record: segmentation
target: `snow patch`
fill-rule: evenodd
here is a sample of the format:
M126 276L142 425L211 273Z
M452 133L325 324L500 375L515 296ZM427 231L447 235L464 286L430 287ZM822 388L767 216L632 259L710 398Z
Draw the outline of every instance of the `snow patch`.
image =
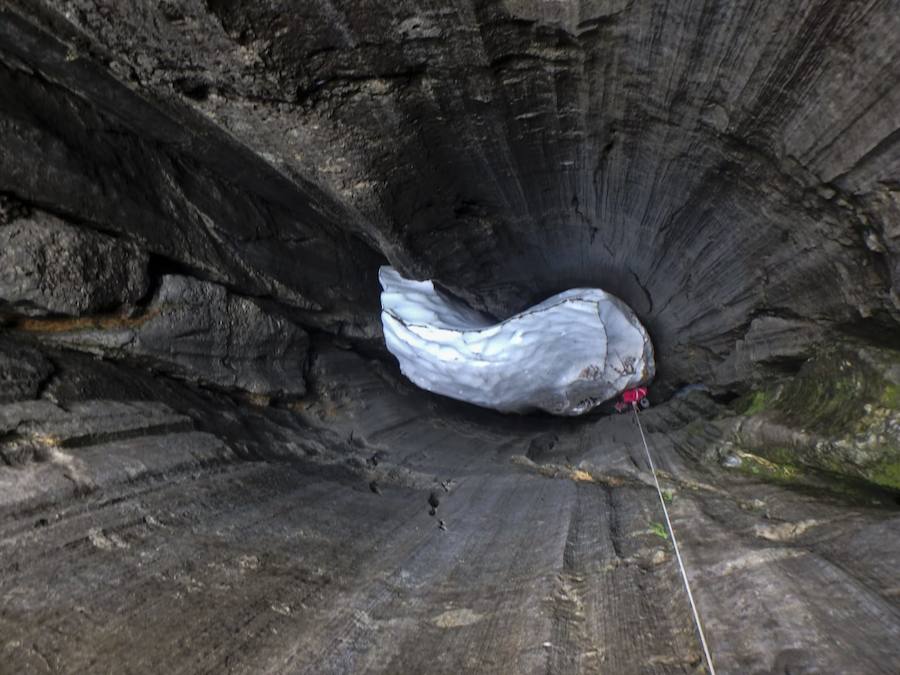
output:
M648 334L629 307L619 299L599 289L585 288L568 290L498 323L465 305L436 291L431 281L408 281L390 266L380 268L382 319L387 348L397 357L403 374L419 387L435 393L505 412L527 412L540 410L559 415L579 415L626 390L649 382L655 374L653 350Z

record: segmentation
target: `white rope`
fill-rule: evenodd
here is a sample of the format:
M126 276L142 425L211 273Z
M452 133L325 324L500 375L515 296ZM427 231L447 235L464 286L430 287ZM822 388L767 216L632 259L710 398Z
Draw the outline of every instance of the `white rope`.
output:
M673 547L690 604L702 647L709 670L709 675L715 675L715 670L700 619L698 610L693 597L686 572L664 498L657 476L656 470L639 418L637 404L633 403L635 416L654 480L668 529L672 539Z

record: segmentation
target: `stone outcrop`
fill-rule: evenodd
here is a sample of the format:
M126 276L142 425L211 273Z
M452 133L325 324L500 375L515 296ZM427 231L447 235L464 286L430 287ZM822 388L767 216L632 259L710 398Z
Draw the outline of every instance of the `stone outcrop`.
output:
M861 479L900 491L900 353L870 348L843 348L823 350L803 364L795 377L760 389L748 398L747 419L739 419L733 431L735 444L788 467L803 467L855 479Z
M28 325L46 342L92 352L108 358L127 358L141 361L158 371L227 389L232 389L265 396L300 396L305 392L304 369L309 341L306 332L285 318L266 312L255 300L233 295L220 285L183 276L167 275L162 277L159 288L142 315L104 322L100 326L79 325L70 330L63 328L44 332L39 321Z
M44 212L36 211L30 215L0 226L0 308L32 316L52 314L79 316L132 305L142 299L149 289L148 254L136 245L68 224L62 220Z

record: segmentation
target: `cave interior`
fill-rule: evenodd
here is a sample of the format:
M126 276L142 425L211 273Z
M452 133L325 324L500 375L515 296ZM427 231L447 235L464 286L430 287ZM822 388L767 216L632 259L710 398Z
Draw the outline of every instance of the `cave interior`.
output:
M900 13L894 0L719 1L663 3L652 0L122 0L7 0L0 4L0 673L700 673L706 667L634 415L615 415L610 402L581 417L503 414L419 390L402 376L381 332L378 269L386 264L500 320L570 288L603 288L629 305L652 337L656 360L650 408L639 413L718 673L900 673L900 40Z

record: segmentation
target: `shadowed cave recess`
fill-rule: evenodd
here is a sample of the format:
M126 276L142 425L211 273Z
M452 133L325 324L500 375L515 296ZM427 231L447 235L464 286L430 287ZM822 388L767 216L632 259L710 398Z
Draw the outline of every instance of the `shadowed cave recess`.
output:
M570 287L600 287L627 302L653 338L657 370L642 419L718 673L898 673L900 664L900 16L894 1L664 2L649 0L321 0L296 3L285 0L5 0L0 9L0 673L703 673L700 646L633 415L613 415L609 404L578 418L503 414L423 392L403 378L381 335L378 269L389 264L409 279L426 280L494 318L508 317Z

